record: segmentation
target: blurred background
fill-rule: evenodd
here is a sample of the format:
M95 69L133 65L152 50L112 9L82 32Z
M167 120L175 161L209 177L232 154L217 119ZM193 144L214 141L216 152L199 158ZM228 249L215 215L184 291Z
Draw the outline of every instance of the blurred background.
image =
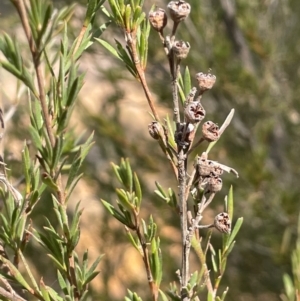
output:
M222 286L230 287L227 299L236 301L279 300L283 290L282 273L291 273L290 256L295 244L297 219L299 214L300 172L300 114L300 84L300 42L298 38L300 30L300 2L296 0L233 1L221 0L189 0L192 10L190 17L179 27L177 38L191 43L191 51L182 66L189 66L192 77L192 84L196 86L195 73L207 72L210 67L217 78L214 88L205 94L202 103L207 112L206 119L221 125L231 109L235 109L234 119L210 154L211 159L235 168L240 174L239 180L228 174L223 176L223 188L207 211L204 221L211 222L215 214L222 211L224 197L233 184L235 205L235 219L244 216L244 223L238 236L236 245L230 256ZM158 225L158 234L162 241L164 272L162 287L167 289L169 282L178 280L175 273L180 266L181 257L180 248L179 218L169 207L158 199L153 192L155 180L165 187L176 187L170 166L166 162L154 140L149 137L147 127L151 119L142 89L120 62L116 60L96 42L81 58L80 69L86 73L85 82L71 125L70 134L76 138L95 132L95 144L88 157L84 169L84 177L74 194L69 214L79 200L85 209L82 220L82 236L78 248L80 255L87 247L92 257L105 253L105 257L100 264L101 273L93 282L93 300L123 300L127 288L140 294L145 300L149 300L147 281L141 258L129 243L123 227L105 212L99 201L100 197L114 204L116 197L113 188L118 185L113 177L110 162L119 163L122 157L128 157L143 182L144 198L142 217L147 220L151 213ZM21 177L20 164L22 148L25 140L29 141L27 99L17 81L0 67L0 99L7 117L4 147L6 163L15 182ZM157 32L150 32L147 78L161 116L172 115L172 104L170 80L167 62ZM24 40L23 55L28 58L28 50L17 14L8 0L0 0L0 30L16 36L20 43ZM52 277L54 270L40 247L33 241L27 250L38 275L43 275L48 285L57 286ZM55 8L75 4L74 14L68 25L71 41L79 33L85 10L85 1L71 1L54 1ZM43 223L43 215L48 215L51 210L50 198L45 197L32 218L35 224ZM112 26L102 35L103 39L113 43L114 37L121 41L123 37L118 28ZM149 11L153 4L166 9L167 1L145 1L145 10ZM217 232L212 239L216 248L221 245L221 236ZM199 262L192 256L192 269L199 269ZM99 14L96 22L100 25L107 19ZM207 145L199 147L195 155L205 150ZM165 33L170 33L171 24L167 26Z

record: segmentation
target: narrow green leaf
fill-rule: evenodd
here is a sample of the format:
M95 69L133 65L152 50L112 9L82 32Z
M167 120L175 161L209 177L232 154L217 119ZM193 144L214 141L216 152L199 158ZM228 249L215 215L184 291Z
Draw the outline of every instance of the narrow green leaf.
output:
M127 231L126 232L128 237L131 243L134 247L136 249L142 254L141 252L141 248L140 247L134 238L129 230Z
M162 301L169 301L169 300L162 290L159 289L159 292L162 299Z
M159 238L156 239L158 240L153 239L151 243L151 256L150 261L151 265L151 269L154 280L157 286L159 287L160 284L162 279L162 259L161 252L159 246Z
M140 206L142 199L142 192L139 180L137 175L134 171L134 175L133 179L134 183L134 188L135 194L137 197L139 201L138 207L140 207Z
M85 285L91 282L100 272L101 271L96 271L88 275L85 279L84 285Z
M80 299L78 300L80 301L84 301L88 300L88 299L90 295L90 291L89 290L85 290Z
M125 164L126 176L126 187L130 192L131 194L133 190L133 175L129 160L130 159L126 158L125 162L126 166Z
M226 251L226 256L228 256L232 250L236 242L237 241L233 241L230 245L228 249Z
M96 260L95 260L90 268L87 273L87 275L92 275L90 274L94 273L95 270L104 256L103 254L99 256L98 256Z
M228 204L228 211L227 211L229 215L230 220L232 221L233 217L234 208L233 199L233 188L234 187L230 186L230 190L229 191L227 200Z
M95 10L97 6L97 0L89 0L88 2L87 9L84 21L84 26L88 26L91 21L91 19L92 19L95 12Z
M178 81L177 85L179 94L181 101L182 105L184 102L186 97L184 89L184 85L183 80L181 73L179 73Z
M131 31L131 21L132 23L131 14L131 6L128 4L127 3L125 10L124 21L126 22L124 22L126 30L129 32Z
M159 190L154 190L154 193L159 197L168 203L169 203L170 200L169 197L165 197Z
M140 17L142 13L143 12L141 7L139 6L135 7L134 8L134 12L132 20L133 29L136 29L136 23Z
M172 188L169 188L168 191L170 200L171 200L172 207L176 209L178 205L178 203L177 199L176 194Z
M226 246L228 248L231 244L235 238L243 222L243 217L240 217L236 222L234 227Z
M106 209L107 209L109 213L122 223L122 224L127 225L127 221L125 217L115 209L112 205L105 201L101 199L101 201Z
M71 87L67 97L66 105L67 107L71 107L74 103L79 92L81 87L79 82L79 78L76 78L70 87Z
M167 195L163 188L159 183L160 182L155 181L155 184L158 189L158 191L159 191L163 198L167 198Z
M217 264L215 260L215 254L212 253L211 255L211 259L213 268L213 270L216 274L218 271Z
M65 301L63 298L58 295L56 291L50 287L48 286L46 286L47 289L49 294L54 301Z
M42 22L42 26L38 33L37 42L37 47L40 48L40 45L47 28L52 14L52 4L50 3L47 4L49 5L45 4L47 5L46 8L43 18Z
M78 175L78 172L81 165L80 155L80 151L78 151L74 159L70 169L69 171L68 178L66 186L66 191L68 191L72 183Z
M167 120L168 136L168 140L171 146L172 146L175 150L177 146L175 141L174 138L174 132L173 127L170 120L169 116L167 114L166 122Z
M55 169L61 157L63 148L63 138L61 135L60 137L56 137L55 141L55 145L53 149L53 154L51 167L53 168L51 169Z
M133 205L130 201L130 200L127 196L125 191L122 189L116 189L116 192L120 203L126 210L130 211L130 212L134 210L134 206Z
M26 192L27 195L30 191L30 167L31 165L29 153L27 145L25 144L24 148L22 151L22 156L23 170L25 178Z
M136 22L136 27L137 27L145 20L146 16L145 12L142 12Z
M184 88L184 93L186 97L190 92L192 88L191 83L191 78L188 66L186 66L184 74L183 82Z
M47 256L49 256L57 267L59 271L60 270L66 272L67 272L67 268L66 268L65 264L63 264L56 259L52 254L47 254Z
M67 284L64 279L64 278L59 270L57 270L57 276L58 282L60 287L64 293L64 294L68 294L68 288Z
M29 131L31 135L33 142L35 146L38 150L42 150L43 146L42 148L42 142L39 134L35 128L30 125L29 127Z
M29 201L30 207L32 210L35 205L36 205L40 198L39 199L40 195L39 192L35 190L31 195L31 197Z
M103 46L112 54L116 57L121 60L121 58L118 51L112 46L107 42L101 39L95 38L96 42L97 41Z
M73 179L72 183L68 186L68 190L65 190L66 194L66 202L68 201L74 189L77 185L77 184L82 177L83 175L83 173L80 174L76 177Z
M220 300L223 301L224 301L228 292L229 288L230 287L226 287L225 291L224 291Z

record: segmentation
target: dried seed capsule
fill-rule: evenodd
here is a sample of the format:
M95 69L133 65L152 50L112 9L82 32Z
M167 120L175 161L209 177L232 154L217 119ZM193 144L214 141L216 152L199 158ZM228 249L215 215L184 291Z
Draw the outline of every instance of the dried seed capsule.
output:
M189 102L191 103L187 103L184 109L184 114L187 122L194 123L200 122L205 116L206 112L200 102Z
M214 163L210 160L204 159L200 157L199 156L199 160L197 162L197 168L200 176L205 177L209 177L214 169Z
M206 121L202 126L202 132L204 139L210 142L215 141L219 139L219 129L218 125L217 125L211 121Z
M214 162L214 166L210 175L212 177L217 177L223 174L223 170L220 166L215 163Z
M167 15L164 9L158 8L157 10L150 12L148 18L151 25L156 31L161 32L166 25L167 23Z
M178 23L184 20L189 14L191 10L191 8L190 4L189 4L184 1L178 0L180 1L171 1L167 6L170 12L170 16L174 23Z
M150 135L153 139L158 140L161 136L162 131L163 131L162 127L158 122L154 121L152 122L148 125L148 130Z
M176 58L181 60L186 58L189 52L190 48L190 44L188 42L180 41L175 41L175 42L172 48L174 55L175 53Z
M214 225L216 229L223 233L229 234L231 231L231 222L228 213L224 212L222 212L217 215L214 220Z
M207 182L207 190L210 192L217 192L221 190L222 188L222 179L219 177L210 177Z
M196 165L199 175L203 177L216 177L220 176L223 172L222 168L217 164L214 161L208 160L202 157L198 157Z
M209 73L210 74L205 74L201 72L196 74L196 78L198 82L200 89L200 93L203 93L208 90L212 88L215 83L216 79L216 76Z

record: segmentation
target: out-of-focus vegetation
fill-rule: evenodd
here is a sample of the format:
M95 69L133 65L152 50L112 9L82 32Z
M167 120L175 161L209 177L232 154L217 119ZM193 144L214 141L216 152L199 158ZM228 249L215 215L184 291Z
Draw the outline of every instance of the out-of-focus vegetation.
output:
M244 215L244 224L239 235L237 244L227 264L227 269L222 286L230 285L227 300L278 300L283 290L282 273L291 272L290 256L295 244L297 218L299 213L300 141L299 137L300 128L299 75L300 45L297 38L300 31L300 4L297 0L283 1L223 1L198 1L190 1L192 8L191 16L184 23L180 38L191 42L191 51L186 63L190 68L191 74L211 68L218 78L214 90L204 100L207 113L221 124L230 109L235 107L236 113L230 128L212 152L214 160L223 162L239 170L240 178L234 185L236 216ZM142 185L148 200L144 214L150 209L156 215L158 224L167 224L160 234L165 257L163 286L174 280L175 269L180 262L178 221L153 194L154 180L158 180L166 186L175 184L169 180L170 170L162 164L162 155L147 138L147 106L141 89L117 61L109 60L106 51L98 45L93 45L79 66L87 75L79 106L75 111L74 132L95 131L95 144L85 164L85 180L78 192L83 202L87 202L83 228L84 236L83 249L88 245L94 253L105 253L106 257L101 266L101 274L94 284L95 300L121 300L125 289L129 287L143 295L143 288L139 288L140 282L145 283L145 275L123 234L123 229L104 213L97 202L100 197L107 199L114 193L109 161L118 162L120 157L130 157L135 170L140 174L147 175L147 179ZM1 98L6 111L16 105L16 110L7 124L8 128L6 135L10 141L4 145L7 162L16 180L21 175L19 171L21 142L30 137L25 125L29 121L25 106L15 93L17 84L1 70L0 77L2 84ZM171 107L168 72L159 38L151 32L149 47L148 76L160 109L167 112ZM23 33L8 1L0 1L0 29L16 35L22 44ZM76 4L75 18L70 25L77 31L80 23L75 21L85 12L77 1L67 1ZM103 38L111 40L113 27L104 32ZM39 209L41 215L46 212L51 204L42 204ZM224 192L228 190L230 183L225 180ZM40 268L45 270L45 262L40 262ZM146 6L150 8L153 3L147 1ZM40 259L37 252L34 261ZM61 0L55 5L63 5ZM131 264L137 261L136 268Z

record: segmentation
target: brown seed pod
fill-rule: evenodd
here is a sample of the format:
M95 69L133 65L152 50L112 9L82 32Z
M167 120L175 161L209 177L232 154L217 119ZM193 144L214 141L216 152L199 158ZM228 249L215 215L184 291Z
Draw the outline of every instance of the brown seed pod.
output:
M203 93L208 90L212 88L216 81L216 76L209 73L210 74L205 74L201 72L196 74L196 78L198 82L200 89L200 93Z
M228 213L224 212L222 212L217 215L214 220L214 225L217 230L223 233L229 234L231 231L231 222Z
M220 176L223 172L223 170L214 162L210 160L208 160L202 157L198 157L196 165L196 167L200 176L203 177L216 177Z
M207 186L207 190L210 192L215 192L213 193L220 191L222 188L222 179L219 177L210 177L209 179L208 177Z
M170 16L174 23L178 23L184 20L189 14L191 10L191 6L187 2L179 0L180 1L173 1L169 2L168 6L167 6L170 12Z
M218 125L217 125L211 121L206 121L202 126L202 130L203 138L209 142L215 141L219 139L219 129Z
M153 139L158 140L161 136L161 134L163 131L162 127L158 122L154 121L152 122L148 125L148 130L150 135Z
M189 52L190 48L190 44L188 42L180 41L175 41L173 46L172 48L174 55L175 53L176 58L181 60L186 58Z
M200 102L189 102L191 103L187 103L184 109L184 114L187 122L194 123L196 123L202 121L206 114L206 112Z
M158 8L157 10L150 12L149 13L148 18L151 25L156 31L161 32L163 29L167 24L167 15L164 9Z

